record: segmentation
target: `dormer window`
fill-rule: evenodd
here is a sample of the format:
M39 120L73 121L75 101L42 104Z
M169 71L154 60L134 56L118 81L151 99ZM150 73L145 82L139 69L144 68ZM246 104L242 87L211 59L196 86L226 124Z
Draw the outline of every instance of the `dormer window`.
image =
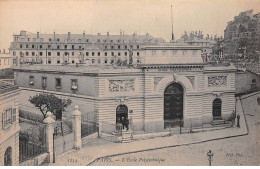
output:
M29 84L30 86L34 86L34 76L30 76L29 79Z
M77 79L72 79L71 82L71 90L77 90L78 86Z

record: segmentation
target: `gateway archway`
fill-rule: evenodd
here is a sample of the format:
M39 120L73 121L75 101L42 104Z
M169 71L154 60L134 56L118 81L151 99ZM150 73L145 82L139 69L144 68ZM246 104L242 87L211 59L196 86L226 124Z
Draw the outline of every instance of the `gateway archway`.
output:
M181 124L176 122L179 121L183 119L183 95L184 91L182 85L174 82L167 86L164 92L164 125L165 129L166 127L174 125L175 123L180 125ZM183 125L182 123L181 125Z
M128 107L125 105L119 105L116 110L116 123L120 122L121 123L122 123L122 119L125 118L125 119L128 118Z

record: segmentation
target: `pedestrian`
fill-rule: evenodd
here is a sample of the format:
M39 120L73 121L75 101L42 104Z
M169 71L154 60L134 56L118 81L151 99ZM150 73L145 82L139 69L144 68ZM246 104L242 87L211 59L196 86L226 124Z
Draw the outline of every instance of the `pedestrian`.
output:
M233 109L232 118L232 127L235 126L235 121L236 115L234 110Z
M126 129L129 130L129 119L127 117L125 120Z
M122 120L121 120L123 128L124 130L125 124L125 117L122 117Z
M240 115L238 113L237 118L237 127L241 128L240 127Z

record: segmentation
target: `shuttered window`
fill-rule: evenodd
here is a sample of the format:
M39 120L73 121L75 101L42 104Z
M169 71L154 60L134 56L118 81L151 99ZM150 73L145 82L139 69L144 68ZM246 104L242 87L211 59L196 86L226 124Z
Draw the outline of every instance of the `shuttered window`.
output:
M16 108L13 109L11 108L7 109L2 113L2 125L3 129L5 129L11 126L12 124L12 123L16 122Z

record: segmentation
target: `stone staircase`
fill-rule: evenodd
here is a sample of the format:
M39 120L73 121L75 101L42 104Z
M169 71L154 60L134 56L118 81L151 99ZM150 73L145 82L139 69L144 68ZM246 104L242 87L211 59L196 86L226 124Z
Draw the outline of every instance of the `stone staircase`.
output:
M215 119L210 123L214 126L219 125L225 125L225 120L221 119Z
M128 143L132 141L133 141L132 132L131 130L122 130L122 143Z

